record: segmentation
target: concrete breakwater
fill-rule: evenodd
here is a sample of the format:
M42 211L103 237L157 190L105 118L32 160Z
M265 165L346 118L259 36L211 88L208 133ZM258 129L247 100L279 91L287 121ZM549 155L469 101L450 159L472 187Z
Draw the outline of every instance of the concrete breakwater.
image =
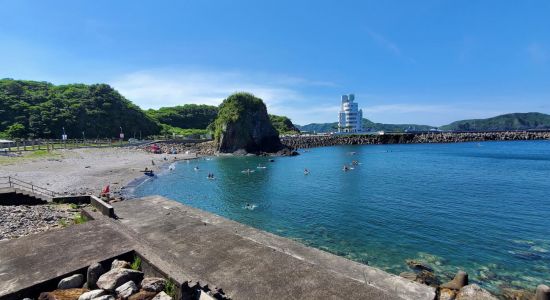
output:
M378 144L402 144L425 143L446 143L469 142L494 141L527 140L550 140L550 132L546 131L537 132L525 131L506 131L504 132L470 132L452 133L448 132L444 133L414 133L371 135L330 135L286 137L281 138L281 142L285 145L295 149L302 148L308 148L339 145L355 145Z

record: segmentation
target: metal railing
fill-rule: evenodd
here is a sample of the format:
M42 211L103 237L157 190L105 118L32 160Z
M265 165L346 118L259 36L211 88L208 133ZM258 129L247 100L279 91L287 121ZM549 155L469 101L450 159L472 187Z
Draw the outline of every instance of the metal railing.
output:
M23 181L13 177L9 176L0 177L0 187L4 187L15 188L32 192L32 193L41 195L49 197L55 197L58 193L39 186L37 186L31 183Z

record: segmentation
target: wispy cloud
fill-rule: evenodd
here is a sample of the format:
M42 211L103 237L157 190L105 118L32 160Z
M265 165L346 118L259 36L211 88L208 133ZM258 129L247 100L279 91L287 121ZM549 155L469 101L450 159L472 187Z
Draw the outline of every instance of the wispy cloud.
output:
M531 60L536 63L541 64L548 62L550 59L550 50L546 47L543 45L539 43L531 43L531 44L527 46L526 50Z
M370 28L366 28L367 33L375 43L391 52L396 55L398 56L402 56L401 49L394 43L382 35L376 32Z
M335 115L334 107L324 108L320 112L310 108L315 102L315 97L305 94L302 90L310 88L316 89L320 87L333 87L337 85L330 82L318 81L292 76L250 72L234 71L217 71L192 69L182 70L157 69L134 72L115 77L110 83L126 97L144 109L171 106L194 103L199 104L219 105L227 96L235 92L244 91L249 92L264 100L270 113L287 115L296 121L301 123L306 122L317 117L324 112L331 110Z

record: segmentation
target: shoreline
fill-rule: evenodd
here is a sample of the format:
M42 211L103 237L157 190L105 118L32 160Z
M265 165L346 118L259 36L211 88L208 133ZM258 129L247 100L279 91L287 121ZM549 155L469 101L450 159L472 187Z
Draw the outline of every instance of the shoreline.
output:
M159 172L168 167L169 164L175 161L194 159L202 157L194 153L184 154L153 154L140 149L124 148L87 148L85 149L57 150L45 157L25 159L15 158L11 161L6 159L0 166L0 172L5 176L10 176L56 192L62 195L91 194L98 195L105 186L109 184L111 196L120 197L126 186L145 175L140 171L146 168Z
M69 189L73 191L83 190L89 193L97 194L102 187L100 183L108 179L115 185L111 187L111 194L126 198L132 196L132 189L146 182L149 178L139 171L145 167L152 168L160 175L164 173L172 163L184 160L198 159L208 157L194 153L186 154L152 154L140 149L118 148L110 149L80 149L56 151L58 155L51 158L43 158L26 161L16 161L12 164L0 165L0 170L7 175L25 179L30 178L34 184L40 185L44 182L49 185L43 186L59 192L58 187L67 193ZM156 163L151 167L151 159ZM230 154L226 156L234 156Z

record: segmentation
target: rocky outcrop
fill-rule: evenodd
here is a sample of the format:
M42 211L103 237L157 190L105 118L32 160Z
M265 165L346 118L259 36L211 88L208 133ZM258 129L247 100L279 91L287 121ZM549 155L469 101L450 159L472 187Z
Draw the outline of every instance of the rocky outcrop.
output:
M285 148L280 141L278 132L271 123L268 115L266 107L262 100L248 93L236 93L226 98L220 106L218 116L214 123L215 137L217 144L217 150L221 153L233 153L240 150L244 150L248 153L275 153Z

